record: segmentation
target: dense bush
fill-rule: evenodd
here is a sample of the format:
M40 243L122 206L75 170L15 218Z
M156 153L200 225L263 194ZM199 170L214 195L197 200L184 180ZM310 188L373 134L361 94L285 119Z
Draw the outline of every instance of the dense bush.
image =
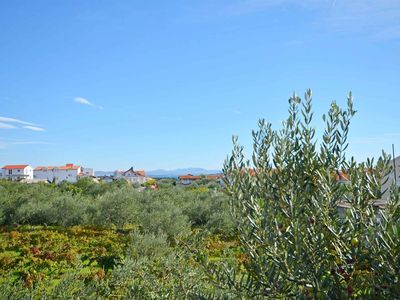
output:
M228 204L228 197L222 193L204 189L187 190L172 185L167 188L156 191L148 191L140 192L125 181L118 181L108 184L94 182L90 179L83 179L74 184L63 182L59 185L51 184L30 184L18 183L0 180L0 225L26 224L37 225L59 225L63 226L80 225L87 225L114 226L120 229L127 225L139 226L144 232L153 233L161 232L165 234L172 240L183 237L188 235L191 227L209 228L212 232L224 232L232 224L227 220ZM224 228L216 229L217 224L224 224Z
M176 182L177 180L173 178L160 178L162 179L158 179L156 182L159 187L163 189L168 188L172 188L172 187L176 186Z
M122 187L122 188L115 190L107 192L96 199L97 211L95 216L92 222L99 225L108 226L113 225L119 228L123 228L127 224L132 224L138 222L139 199L139 193L133 189L128 187Z
M384 209L378 210L371 205L380 195L380 184L390 170L388 163L390 158L384 154L375 165L372 160L359 164L345 156L350 119L355 114L350 94L347 109L343 110L333 103L327 115L323 117L326 127L319 146L314 136L316 131L312 126L311 91L307 91L304 103L295 95L289 100L289 115L281 131L275 131L263 119L259 123L260 130L253 132L254 150L251 163L244 158L242 146L238 145L235 137L232 157L225 162L224 171L227 177L227 188L232 197L231 210L237 225L237 234L244 258L233 268L220 268L213 263L208 266L212 278L217 284L236 294L240 298L286 298L343 299L356 297L373 299L380 298L394 299L400 295L400 205L398 190L393 188L391 197ZM349 182L343 184L334 179L342 169L348 174ZM343 215L339 214L338 204L347 207Z
M177 239L187 236L190 232L190 225L188 217L182 213L182 209L168 201L161 201L157 199L149 201L141 210L140 215L141 225L144 232L156 234L166 234L170 240L176 242Z

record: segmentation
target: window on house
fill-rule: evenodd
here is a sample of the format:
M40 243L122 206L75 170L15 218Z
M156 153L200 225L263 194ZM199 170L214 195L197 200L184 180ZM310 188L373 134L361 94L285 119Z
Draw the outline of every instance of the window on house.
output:
M10 170L9 169L8 174L12 174L12 170Z

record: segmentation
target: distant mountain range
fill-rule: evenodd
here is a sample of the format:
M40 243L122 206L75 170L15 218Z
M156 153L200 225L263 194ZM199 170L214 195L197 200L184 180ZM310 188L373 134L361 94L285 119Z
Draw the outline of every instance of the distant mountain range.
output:
M222 171L220 170L212 170L200 168L184 168L180 169L168 170L161 169L146 171L146 175L152 177L158 178L163 177L177 177L181 175L191 174L194 175L205 175L222 173ZM113 175L114 171L96 171L95 174L97 176L106 176Z
M183 169L165 170L161 169L149 171L146 171L146 174L151 177L177 177L181 175L191 174L194 175L205 175L222 173L222 171L220 170L211 170L200 168L181 168Z
M95 176L110 176L114 174L114 171L95 171Z

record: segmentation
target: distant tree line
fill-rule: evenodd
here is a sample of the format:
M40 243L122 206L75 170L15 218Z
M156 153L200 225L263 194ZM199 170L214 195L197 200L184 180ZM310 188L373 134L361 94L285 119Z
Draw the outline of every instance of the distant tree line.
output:
M96 225L121 229L127 225L133 225L146 232L157 233L162 232L172 239L180 238L187 235L192 228L205 228L214 233L228 233L232 231L232 222L229 213L229 205L228 196L222 193L206 189L184 189L172 186L168 188L162 188L157 191L148 190L140 192L124 181L116 181L110 184L106 183L100 184L94 182L89 179L83 179L74 184L64 182L59 185L49 184L24 184L6 181L0 181L0 225L57 225L61 226L84 225Z

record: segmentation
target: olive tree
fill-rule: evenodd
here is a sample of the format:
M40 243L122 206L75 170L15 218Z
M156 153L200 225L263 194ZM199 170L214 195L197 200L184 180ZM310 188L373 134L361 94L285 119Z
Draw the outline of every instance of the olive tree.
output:
M138 217L137 218L138 213L140 194L136 191L128 187L123 187L117 190L112 190L97 198L97 210L95 210L95 214L93 222L96 224L106 226L115 225L118 229L122 229L125 225L137 223Z
M359 296L364 298L393 297L400 295L400 225L399 198L397 190L393 189L390 199L384 209L374 209L373 203L379 196L381 181L390 171L389 163L390 157L384 153L375 163L373 159L358 164L353 158L348 159L345 155L350 122L355 113L351 92L347 100L347 108L342 109L333 101L327 114L322 117L325 129L320 140L316 140L316 130L312 125L312 91L307 90L304 100L294 94L289 100L289 116L280 130L273 130L270 124L264 120L259 121L259 129L253 132L253 151L251 160L246 160L243 146L239 145L237 137L233 138L234 144L232 154L225 162L224 171L228 192L231 196L230 208L237 227L236 233L244 259L235 267L207 262L210 278L219 286L235 293L238 297L265 298L292 297L297 298L345 298ZM344 172L348 178L347 183L339 182L336 177ZM339 207L344 207L344 213L339 214Z

